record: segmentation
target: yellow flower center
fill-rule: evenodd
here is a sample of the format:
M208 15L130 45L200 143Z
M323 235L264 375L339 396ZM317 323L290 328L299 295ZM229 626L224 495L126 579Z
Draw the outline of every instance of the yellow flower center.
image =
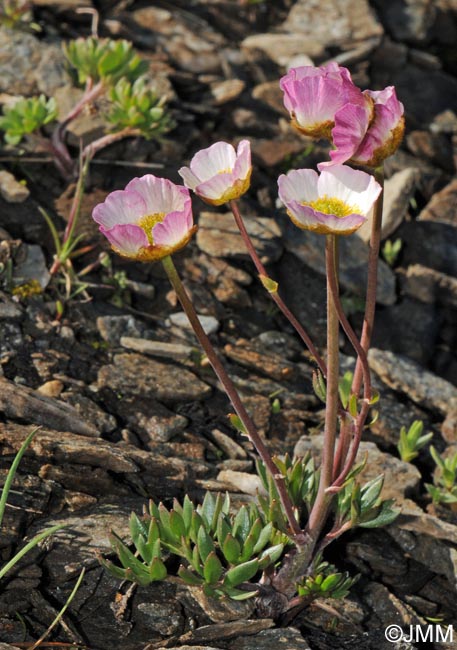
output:
M345 217L351 214L360 214L360 209L356 206L351 206L347 204L341 199L324 195L324 196L310 202L303 202L302 205L311 207L315 210L325 214L333 215L339 218Z
M232 173L232 169L230 168L224 168L226 169L219 170L217 173L219 174Z
M139 220L138 224L144 231L147 236L150 245L154 245L153 244L152 228L158 223L162 222L164 218L166 213L155 213L151 215L147 215L143 217Z

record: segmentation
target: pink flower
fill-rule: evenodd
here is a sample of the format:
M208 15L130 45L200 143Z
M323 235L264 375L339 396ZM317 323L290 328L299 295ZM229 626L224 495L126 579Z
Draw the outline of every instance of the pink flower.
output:
M301 228L324 234L348 235L354 232L366 221L366 217L381 191L381 187L372 176L364 172L355 170L343 165L335 165L321 172L320 176L313 170L305 169L293 170L279 177L278 182L280 198L287 208L287 212L294 224Z
M284 105L291 115L293 126L306 135L319 138L324 137L330 138L331 132L337 111L347 104L364 107L370 111L372 103L365 97L360 89L353 84L350 73L346 68L339 66L335 61L319 68L308 66L293 68L280 80L280 86L284 93Z
M183 167L178 171L186 186L191 189L206 202L215 205L221 205L239 197L246 192L249 187L252 168L250 146L249 141L244 140L239 143L236 153L233 146L225 142L218 142L205 149L201 150L195 154L190 163L190 167Z
M93 211L92 217L100 226L100 230L108 239L114 251L123 256L138 261L152 261L160 259L184 247L197 229L193 224L191 201L188 190L175 184L168 180L148 174L140 178L135 178L129 182L125 189L110 193L104 202L97 205Z
M371 120L370 114L363 110L363 107L350 104L344 106L335 114L335 125L332 131L333 144L337 148L329 153L333 163L340 164L349 160L355 164L375 167L381 164L383 160L395 152L401 141L404 131L404 106L398 101L394 86L390 86L381 91L364 91L364 95L374 104L374 116ZM323 166L329 164L324 162Z

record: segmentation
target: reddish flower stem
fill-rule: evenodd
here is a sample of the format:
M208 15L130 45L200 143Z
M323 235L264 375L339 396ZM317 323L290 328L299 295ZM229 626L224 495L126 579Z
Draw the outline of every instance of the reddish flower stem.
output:
M82 155L84 159L88 158L91 159L97 152L113 143L128 137L132 137L140 135L140 130L132 127L125 127L125 128L117 132L106 134L108 135L103 136L89 144L84 149Z
M327 235L326 240L327 305L327 368L325 425L320 477L318 492L310 514L307 529L312 539L316 541L325 523L329 505L332 495L327 493L327 489L331 486L333 478L334 458L339 398L338 390L339 370L339 323L338 314L331 286L331 277L336 280L335 269L331 262L336 259L338 241L336 235Z
M314 358L324 377L327 375L327 368L325 363L319 354L310 337L292 313L279 295L277 290L269 291L271 297L278 307L294 328ZM270 279L267 272L258 255L252 243L252 241L247 231L236 202L232 199L229 204L243 240L251 258L261 278Z
M168 256L162 259L162 263L172 286L190 322L195 334L233 406L245 429L248 436L274 480L286 516L291 530L297 544L303 544L304 535L295 517L292 503L286 489L284 479L274 463L270 454L245 408L233 383L216 353L208 337L202 327L194 307L182 283L171 257Z
M370 345L373 329L376 301L379 251L380 247L384 191L382 191L376 202L374 207L370 245L368 264L368 273L364 321L360 343L366 355ZM359 394L361 386L363 373L362 364L362 359L359 357L357 361L353 380L352 389L354 393ZM383 189L384 185L384 179L383 166L375 169L374 175Z

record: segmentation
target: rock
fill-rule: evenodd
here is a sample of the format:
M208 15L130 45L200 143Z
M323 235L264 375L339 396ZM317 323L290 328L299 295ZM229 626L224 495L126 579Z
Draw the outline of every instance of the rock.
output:
M37 282L43 290L49 283L51 277L47 267L45 256L40 246L32 244L23 244L20 249L18 256L16 258L13 273L13 282L16 287L20 287L22 285L26 285L31 282Z
M233 258L250 259L241 236L231 214L224 214L204 212L200 214L199 227L197 234L197 244L200 249L207 254L218 258L222 257ZM279 228L274 220L260 217L247 217L244 223L256 250L263 263L267 264L278 260L282 252Z
M188 370L181 366L172 365L153 360L139 354L116 354L113 359L113 364L102 366L98 373L98 388L106 387L114 391L120 391L121 394L134 395L153 398L167 402L174 403L203 399L210 394L211 388Z
M457 403L453 403L446 416L446 417L441 426L441 433L443 438L447 443L452 444L457 443Z
M392 235L405 218L409 207L410 201L414 195L417 187L418 177L418 170L410 167L395 174L385 182L381 237L385 239ZM371 234L372 216L356 231L358 236L368 244Z
M243 460L247 458L247 453L243 447L237 443L229 436L218 429L211 430L211 436L216 445L231 459L243 459Z
M259 493L266 495L266 493L261 480L257 475L228 469L225 469L220 471L216 479L230 486L230 491L239 492L255 496Z
M395 499L400 506L404 498L417 492L421 481L421 475L418 469L410 463L404 462L387 453L381 452L374 443L362 441L357 456L357 462L362 462L367 456L367 462L364 470L360 477L361 483L366 483L382 474L384 475L384 482L382 493L382 499ZM319 462L323 443L323 433L315 436L304 436L297 443L294 450L294 456L303 456L310 450Z
M76 119L70 122L67 128L68 138L68 142L74 146L85 146L104 135L108 129L109 125L103 117L101 111L94 111L92 106L87 106ZM58 119L61 123L79 101L85 92L81 89L73 86L69 84L57 89L54 94L57 103L58 111Z
M223 38L204 20L195 14L175 8L172 12L165 9L150 6L133 11L132 15L138 26L143 30L142 39L143 45L154 48L158 45L167 53L175 65L184 70L196 73L212 73L220 71L221 63L219 52L224 43Z
M183 361L189 359L193 352L194 348L183 344L172 343L168 343L160 341L155 341L139 338L125 337L121 337L120 342L123 347L139 353L149 355L155 357L161 357L177 361Z
M425 365L433 358L436 343L440 334L441 318L434 304L424 303L409 297L405 297L395 305L384 308L382 316L375 321L372 342L372 346L390 350L403 355Z
M65 71L65 58L61 48L47 43L24 31L10 30L1 26L0 33L0 92L7 92L14 95L21 95L30 96L43 93L50 97L57 89L69 81Z
M343 288L358 296L365 296L367 271L368 247L361 239L353 237L340 237L340 283ZM325 274L325 238L317 234L307 231L298 229L288 218L284 218L279 221L283 233L285 249L295 254L303 263L321 275ZM394 272L380 259L378 270L378 286L377 301L383 305L392 305L396 302L395 279Z
M401 254L402 266L407 266L418 263L450 276L457 276L457 245L456 230L453 226L443 223L422 220L413 222L406 222L401 225L396 234L404 243Z
M46 396L46 397L57 398L59 397L64 387L63 383L59 380L50 380L41 385L37 390L40 394Z
M436 302L442 305L457 308L457 278L452 277L429 268L420 264L415 264L408 267L406 270L400 268L400 282L402 293L423 302L432 304Z
M395 40L416 43L424 43L429 39L432 25L433 26L437 11L436 5L433 0L392 0L386 3L381 0L375 0L374 4L380 15L383 24Z
M417 130L409 133L406 138L406 142L409 150L417 157L429 161L431 164L439 166L448 172L453 173L455 169L453 154L453 147L448 137L440 133L433 133L423 130Z
M293 5L282 27L284 31L296 34L302 34L304 43L311 40L327 49L337 47L344 49L352 47L359 42L370 40L378 42L383 33L382 26L378 23L372 10L366 0L298 0Z
M194 589L195 596L200 598L200 605L204 607L204 612L214 620L218 621L223 620L229 622L218 622L212 625L205 625L185 633L179 639L180 644L189 642L192 646L196 643L206 643L216 641L225 641L229 639L237 639L238 644L242 640L237 637L251 636L274 625L272 619L266 619L250 620L245 618L241 618L240 613L244 613L254 608L253 600L241 601L228 601L227 603L211 599L201 597L202 589ZM220 610L225 610L225 617L224 617ZM220 618L215 618L217 612ZM230 620L237 618L241 620Z
M167 322L178 328L193 332L193 329L185 312L174 312L168 317ZM200 314L198 316L201 325L206 334L209 335L216 333L219 329L220 325L218 320L214 317Z
M95 437L100 434L94 426L80 417L78 412L71 406L53 398L42 395L38 392L24 386L20 386L4 378L0 378L0 411L4 413L6 417L25 421L35 425L41 425L62 431L69 431L84 436Z
M392 593L384 585L371 581L364 593L367 604L371 607L376 618L377 628L382 627L383 630L401 631L401 629L409 630L412 626L421 624L425 625L426 621L418 617L414 610ZM394 636L395 641L394 645L400 650L415 650L416 646L411 644L409 640L401 640ZM388 650L392 645L390 638L384 638L375 646L382 650ZM393 620L398 627L390 628Z
M97 317L96 322L97 328L103 339L113 345L119 345L121 337L136 338L144 338L147 331L147 326L133 316L128 315L102 316Z
M433 196L429 202L420 213L418 217L418 221L430 221L436 223L442 223L457 227L457 180L453 180Z
M228 79L228 80L213 82L210 86L210 92L213 98L213 102L215 106L220 106L237 98L243 91L245 87L245 82L240 79Z
M450 383L431 373L415 362L403 356L384 350L372 348L369 353L368 358L370 366L381 379L385 383L393 389L406 395L420 406L445 415L449 411L450 407L457 399L457 389Z
M270 138L261 138L251 139L251 146L254 157L258 158L261 164L266 167L270 168L285 162L285 159L293 155L302 153L306 145L306 140L299 137L295 133L290 130L286 135L281 135L273 140Z
M229 646L230 650L257 650L261 648L264 650L310 650L310 646L298 629L291 627L265 630L255 635L239 639L236 643Z
M158 602L143 602L138 604L137 609L141 616L138 617L140 625L144 625L163 636L169 636L178 633L182 630L184 622L184 618L179 608L177 608L174 601L164 603Z
M15 177L9 172L1 169L0 174L0 193L7 203L22 203L30 196L30 192L26 185L17 181Z
M313 39L304 39L303 34L299 33L266 33L262 34L253 34L244 39L241 44L241 47L247 50L260 50L269 58L279 65L286 68L289 64L291 59L298 55L305 55L312 58L322 58L325 54L325 44Z
M284 96L277 80L271 81L264 82L255 86L252 91L252 97L257 100L261 101L281 115L287 116L288 114L284 106L283 98Z
M294 364L283 359L282 355L273 353L268 353L264 350L260 351L248 341L244 339L239 339L236 343L236 345L228 344L224 346L224 354L233 361L245 367L265 375L278 381L286 380L290 380L299 374Z
M62 398L69 404L82 416L98 430L102 434L113 432L117 427L117 423L115 418L111 415L107 413L102 409L91 399L79 393L67 392L62 394Z

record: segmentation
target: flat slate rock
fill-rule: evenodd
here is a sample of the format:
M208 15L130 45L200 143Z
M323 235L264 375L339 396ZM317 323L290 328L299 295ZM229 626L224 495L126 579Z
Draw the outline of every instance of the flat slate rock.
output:
M173 403L203 399L211 393L211 388L191 372L184 367L160 362L139 354L116 354L113 359L113 363L101 367L98 373L98 388L106 387L121 394L125 393L130 395L147 396Z

